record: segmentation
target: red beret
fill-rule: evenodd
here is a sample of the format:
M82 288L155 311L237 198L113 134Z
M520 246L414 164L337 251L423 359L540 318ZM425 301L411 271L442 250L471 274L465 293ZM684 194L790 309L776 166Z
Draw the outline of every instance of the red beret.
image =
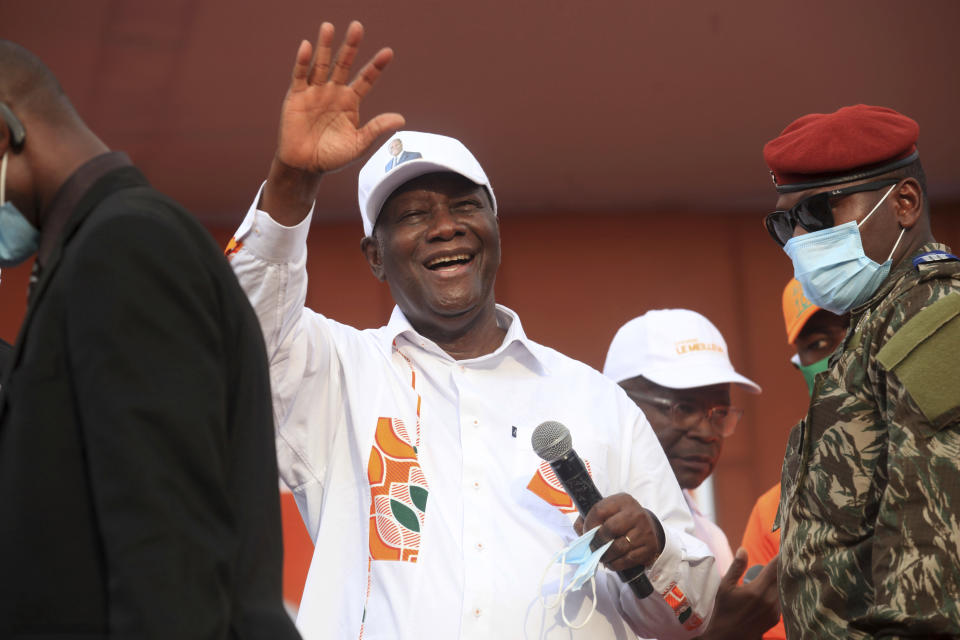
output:
M794 121L764 147L764 157L779 192L784 193L854 181L880 175L909 164L918 158L916 144L920 129L916 121L892 109L861 104L842 108L831 114L808 114Z

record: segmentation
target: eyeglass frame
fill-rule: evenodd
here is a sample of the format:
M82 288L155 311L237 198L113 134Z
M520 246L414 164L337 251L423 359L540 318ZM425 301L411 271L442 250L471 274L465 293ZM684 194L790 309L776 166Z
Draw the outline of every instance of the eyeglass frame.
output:
M744 409L731 405L715 405L705 410L699 404L686 400L672 400L652 395L636 393L629 393L631 399L664 407L668 410L672 427L685 433L698 426L705 418L712 428L724 438L732 436L744 413ZM691 420L688 425L675 417L676 407L680 404L687 404L696 405L697 413L701 416L695 422ZM719 430L712 417L717 410L727 410L727 417L736 416L730 425L724 424Z
M764 220L764 224L768 232L777 244L782 248L793 235L796 225L811 233L833 227L835 223L831 200L860 192L875 191L898 183L903 178L887 178L882 180L868 182L817 193L801 200L788 210L776 210L767 215ZM777 223L782 220L784 224L789 224L790 236L782 240L776 231ZM802 209L809 209L811 204L818 204L817 208L826 209L815 213L811 211L807 214L815 221L804 220L801 216L805 213ZM829 221L824 218L829 215Z

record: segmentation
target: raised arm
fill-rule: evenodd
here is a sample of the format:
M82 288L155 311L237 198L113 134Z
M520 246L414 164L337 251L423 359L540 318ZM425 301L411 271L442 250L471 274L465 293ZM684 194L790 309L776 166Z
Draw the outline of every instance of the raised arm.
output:
M359 157L382 134L395 130L404 124L404 118L398 113L384 113L376 116L361 127L359 109L361 102L393 57L391 48L381 48L348 84L351 70L363 37L363 26L355 20L348 26L345 39L331 62L334 26L326 21L321 26L315 48L305 39L299 46L289 88L282 104L277 148L259 206L278 222L286 226L294 226L306 216L316 198L322 173L338 170Z

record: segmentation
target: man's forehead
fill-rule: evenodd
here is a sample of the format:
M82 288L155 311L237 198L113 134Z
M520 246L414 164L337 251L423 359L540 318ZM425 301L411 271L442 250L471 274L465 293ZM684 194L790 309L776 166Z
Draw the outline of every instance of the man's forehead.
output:
M719 384L686 388L673 388L661 387L670 397L678 399L708 399L720 397L729 397L731 383L723 383Z
M732 383L722 383L696 387L680 388L668 387L657 384L641 376L636 377L622 381L619 384L628 390L641 390L664 398L673 399L715 397L729 394Z
M418 176L403 184L389 195L386 204L395 199L404 196L420 196L438 193L449 197L468 194L478 190L483 190L482 186L475 183L462 175L452 172L437 172Z

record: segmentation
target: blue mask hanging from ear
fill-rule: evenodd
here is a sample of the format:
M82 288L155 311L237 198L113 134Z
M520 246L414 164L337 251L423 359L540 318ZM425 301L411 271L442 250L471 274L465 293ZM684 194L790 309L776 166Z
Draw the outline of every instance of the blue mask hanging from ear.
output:
M39 231L32 225L28 221L12 202L6 201L6 177L9 152L5 152L0 163L0 267L10 267L22 263L38 250Z

